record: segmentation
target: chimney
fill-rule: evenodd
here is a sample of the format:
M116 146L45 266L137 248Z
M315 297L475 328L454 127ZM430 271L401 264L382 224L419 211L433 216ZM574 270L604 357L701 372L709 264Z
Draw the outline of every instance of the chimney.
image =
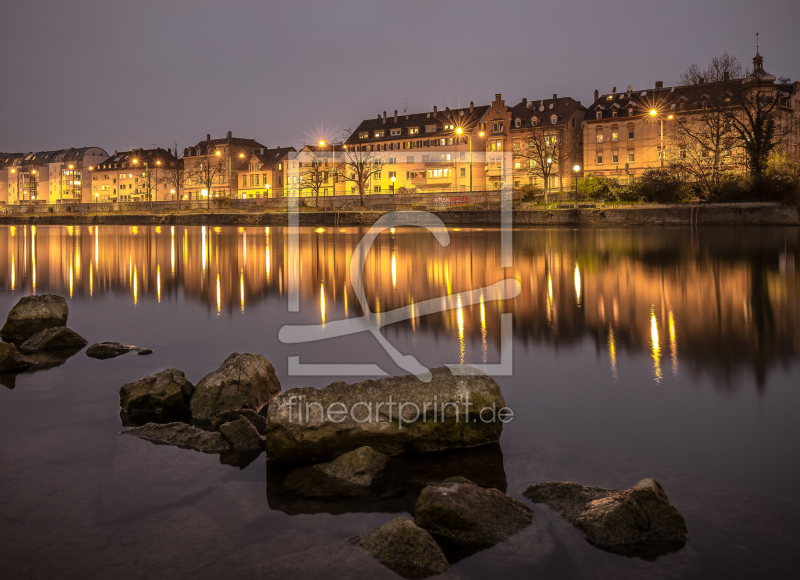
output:
M598 90L595 89L594 92L594 101L597 101L599 98L599 94Z
M522 100L522 104L525 105L527 104L527 98L523 97Z
M383 113L382 119L382 123L385 124L386 124L387 115L385 110Z
M393 122L397 124L398 118L397 110L394 110L394 118Z
M437 106L434 105L433 110L433 116L435 117L437 114Z
M264 147L260 148L260 154L263 155L264 155L265 151Z
M230 131L229 130L226 134L226 138L229 139L233 138L232 137L232 132Z
M211 141L210 140L211 135L209 134L207 134L206 139L207 141Z
M495 96L495 100L498 101L500 101L502 99L502 95L499 93L498 92Z
M729 78L729 73L728 71L724 71L724 81L729 81L730 77Z
M474 113L474 102L472 101L470 101L470 112L471 114Z
M554 93L553 96L553 100L556 101L558 97L557 94Z
M655 84L655 88L658 89L662 89L663 87L663 81L656 81Z

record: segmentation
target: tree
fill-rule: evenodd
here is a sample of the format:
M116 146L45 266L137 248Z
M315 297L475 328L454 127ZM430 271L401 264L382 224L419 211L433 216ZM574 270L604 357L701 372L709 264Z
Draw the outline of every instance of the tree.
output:
M328 175L327 158L317 152L313 151L309 149L305 154L302 161L299 161L299 190L309 189L315 197L315 206L319 207L319 195L320 189L327 183Z
M175 161L170 161L163 167L162 172L161 183L175 192L178 202L178 210L180 210L181 197L180 192L186 179L184 171L184 162L182 158L178 153L177 141L174 146Z
M212 187L219 177L226 175L227 169L221 157L221 151L217 150L212 154L206 156L199 161L192 163L187 163L185 170L186 178L192 180L196 184L202 185L206 190L209 210L212 191Z
M381 172L383 166L386 162L386 157L379 152L374 150L373 146L363 145L349 145L345 150L342 156L343 176L345 180L355 183L359 193L360 197L361 206L364 207L364 194L369 180L372 176ZM345 133L345 142L348 141L354 130L352 128Z
M520 166L518 170L528 175L531 179L542 178L545 184L545 201L547 203L551 176L560 173L562 168L568 161L569 154L562 132L556 129L550 129L543 127L533 129L520 145L519 149L513 150L513 157L515 165L519 162Z

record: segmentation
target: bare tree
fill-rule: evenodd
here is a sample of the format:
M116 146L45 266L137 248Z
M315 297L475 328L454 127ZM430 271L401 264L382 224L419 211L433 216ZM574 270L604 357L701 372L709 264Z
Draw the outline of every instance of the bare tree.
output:
M541 128L534 128L520 145L519 149L513 150L513 157L515 164L520 163L518 171L528 175L531 179L542 178L545 184L545 201L547 203L551 178L554 174L560 174L562 167L568 162L569 152L562 132L557 129Z
M309 189L315 197L315 203L318 208L319 204L319 196L320 190L327 182L329 173L327 165L327 158L317 152L309 150L306 153L302 161L299 161L299 190Z
M178 202L178 210L181 210L181 197L180 192L186 180L184 169L184 163L181 155L179 157L177 142L174 142L174 150L175 160L167 162L162 169L161 183L168 187L175 192Z
M344 180L355 183L360 196L361 206L364 207L364 195L369 179L374 175L380 173L387 159L382 153L374 150L372 146L364 145L351 145L346 148L343 154L342 168ZM347 141L354 131L352 128L345 133L345 141Z
M201 185L206 189L207 195L208 206L209 210L212 193L212 188L215 182L222 176L226 176L228 170L224 162L221 157L221 151L217 150L212 154L208 155L201 160L190 163L184 168L185 174L187 179L191 179L195 184Z

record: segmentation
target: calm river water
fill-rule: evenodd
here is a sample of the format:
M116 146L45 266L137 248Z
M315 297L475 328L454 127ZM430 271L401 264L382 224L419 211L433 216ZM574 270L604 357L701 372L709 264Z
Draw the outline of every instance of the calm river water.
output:
M534 506L534 525L525 537L481 552L454 564L453 577L582 578L793 577L800 524L796 483L800 477L800 281L797 228L516 229L513 233L513 266L500 268L500 231L489 229L453 230L447 248L418 228L381 233L368 257L363 279L371 310L380 314L428 299L483 287L513 275L522 287L517 298L494 302L488 294L474 304L443 300L446 310L383 327L384 336L400 351L431 367L453 363L501 363L501 313L512 313L512 376L496 376L515 419L505 427L500 447L438 457L402 468L409 481L426 470L490 481L518 499L529 484L554 480L625 489L647 476L658 479L687 521L691 539L682 550L650 561L606 553L585 542L578 531L543 506ZM0 559L3 578L191 578L302 577L303 573L337 575L333 546L409 511L414 499L401 494L330 503L298 497L282 485L286 470L260 458L231 466L221 457L120 436L119 386L167 367L178 367L195 383L233 352L261 352L273 362L283 387L324 386L341 377L289 375L288 357L298 356L300 364L375 363L389 374L404 374L369 333L304 344L281 344L277 333L285 324L319 324L362 315L348 278L349 258L365 230L351 228L302 229L299 258L290 263L286 232L283 228L121 227L0 227L0 312L5 313L24 295L54 293L66 296L70 307L69 326L92 342L112 340L153 348L155 354L98 361L79 353L45 370L0 379ZM289 269L299 270L299 312L289 312Z

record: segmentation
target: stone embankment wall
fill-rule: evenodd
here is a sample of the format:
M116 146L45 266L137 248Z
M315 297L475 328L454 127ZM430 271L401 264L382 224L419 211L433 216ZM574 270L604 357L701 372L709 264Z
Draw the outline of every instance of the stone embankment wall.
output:
M560 209L514 210L513 215L513 226L626 226L649 225L799 225L798 207L775 204L717 204L713 205L669 205L641 207L610 207L591 209ZM235 212L215 211L210 213L106 213L72 212L65 214L0 214L0 224L19 225L222 225L251 226L287 225L289 215L284 212ZM316 212L304 211L299 214L299 223L303 226L339 226L370 225L387 212L379 211L362 211ZM448 226L500 227L501 223L500 211L465 211L449 210L434 212Z

